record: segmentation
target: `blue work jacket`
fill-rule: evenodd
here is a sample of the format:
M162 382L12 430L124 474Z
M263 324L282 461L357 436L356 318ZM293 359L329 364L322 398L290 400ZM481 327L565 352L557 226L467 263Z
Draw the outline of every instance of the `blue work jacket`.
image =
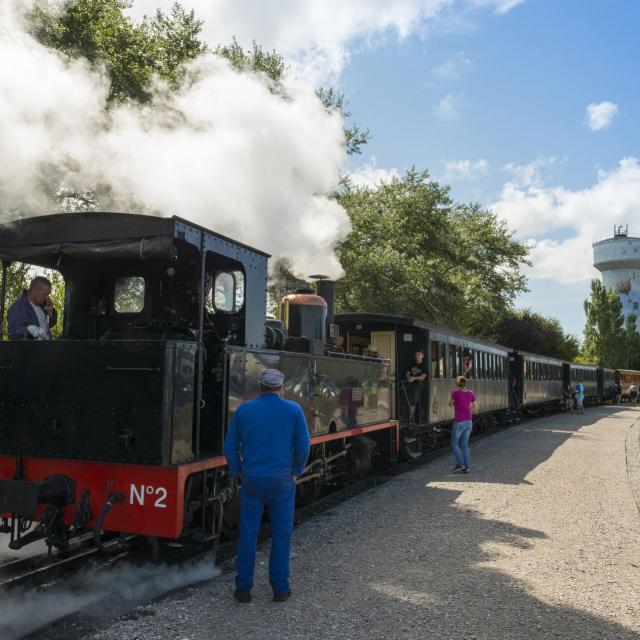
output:
M310 437L304 414L297 403L283 399L277 393L265 392L256 398L242 404L236 411L231 422L225 439L224 450L231 473L236 478L240 475L255 477L276 477L300 475L304 469L310 449Z
M8 336L10 340L29 339L31 337L27 329L30 325L39 326L38 318L27 296L27 292L24 290L20 297L12 304L7 313L8 325ZM56 325L57 315L54 309L49 326L52 327Z

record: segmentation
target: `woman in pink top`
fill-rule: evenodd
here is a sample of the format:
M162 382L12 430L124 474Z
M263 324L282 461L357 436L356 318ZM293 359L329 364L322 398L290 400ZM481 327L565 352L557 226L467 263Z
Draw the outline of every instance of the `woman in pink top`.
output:
M466 377L460 376L455 380L459 388L452 392L449 402L449 406L454 406L454 422L452 426L451 437L451 445L453 449L456 461L456 465L453 470L454 473L462 472L469 473L469 440L472 429L472 413L477 413L478 409L478 405L474 392L466 388Z

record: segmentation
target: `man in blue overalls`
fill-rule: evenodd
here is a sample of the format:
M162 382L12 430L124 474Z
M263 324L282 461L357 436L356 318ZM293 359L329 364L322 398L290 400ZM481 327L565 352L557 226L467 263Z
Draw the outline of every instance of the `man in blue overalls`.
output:
M289 582L290 545L293 526L296 479L304 469L310 448L309 432L302 409L297 403L282 399L284 374L276 369L265 369L260 376L261 395L242 404L235 412L225 440L224 449L231 474L241 483L240 498L240 531L237 548L237 572L234 596L239 602L251 602L257 540L265 503L268 507L271 524L272 543L269 566L269 575L275 602L285 602L291 594Z

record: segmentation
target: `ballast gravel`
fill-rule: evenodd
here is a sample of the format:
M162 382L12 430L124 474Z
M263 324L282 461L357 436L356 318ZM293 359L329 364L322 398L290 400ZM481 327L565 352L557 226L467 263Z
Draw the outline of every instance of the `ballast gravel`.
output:
M471 475L451 475L452 460L445 456L304 522L294 533L291 600L273 604L267 576L269 542L259 550L253 601L245 606L232 600L233 572L229 570L209 582L195 585L138 608L92 635L91 640L329 639L333 640L424 639L496 640L507 639L640 639L640 444L640 407L592 407L582 415L559 415L525 423L473 444Z

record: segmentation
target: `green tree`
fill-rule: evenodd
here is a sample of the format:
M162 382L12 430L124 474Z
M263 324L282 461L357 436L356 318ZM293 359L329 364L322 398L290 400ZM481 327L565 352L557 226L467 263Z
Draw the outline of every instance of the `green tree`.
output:
M96 67L106 67L110 80L109 102L119 103L129 100L145 103L151 98L154 76L166 80L172 90L177 89L185 77L184 63L201 55L207 47L200 39L202 24L193 11L187 12L176 2L168 14L158 10L153 18L146 17L138 24L123 13L132 5L132 0L72 0L66 4L62 12L49 10L38 4L32 17L34 35L44 45L57 50L71 57L83 57Z
M228 60L234 69L241 72L246 72L263 73L272 81L277 85L281 80L285 72L286 68L283 58L274 50L270 52L265 51L254 41L251 48L246 50L240 45L234 37L229 45L218 45L214 53Z
M468 332L477 333L509 309L516 294L525 290L525 280L520 268L526 263L527 247L514 239L504 223L491 212L482 210L479 206L454 203L450 197L449 188L429 179L428 173L412 169L402 178L373 187L354 187L347 182L337 197L350 217L352 229L336 250L345 274L337 283L337 306L340 311L367 311L410 315Z
M362 146L366 145L370 139L371 135L369 129L363 130L354 124L350 127L344 127L346 151L348 155L356 155L362 153ZM345 121L352 115L346 108L345 97L343 93L336 91L332 88L327 89L321 88L316 92L325 107L329 111L338 111Z
M577 357L580 351L578 340L575 336L565 333L557 319L549 318L533 312L529 309L508 312L494 323L492 327L481 335L498 343L511 348L572 361Z
M624 318L622 312L622 306L618 293L605 287L599 279L592 279L591 284L590 298L584 301L584 307L586 318L582 351L583 357L604 367L622 367L625 360L625 343Z

